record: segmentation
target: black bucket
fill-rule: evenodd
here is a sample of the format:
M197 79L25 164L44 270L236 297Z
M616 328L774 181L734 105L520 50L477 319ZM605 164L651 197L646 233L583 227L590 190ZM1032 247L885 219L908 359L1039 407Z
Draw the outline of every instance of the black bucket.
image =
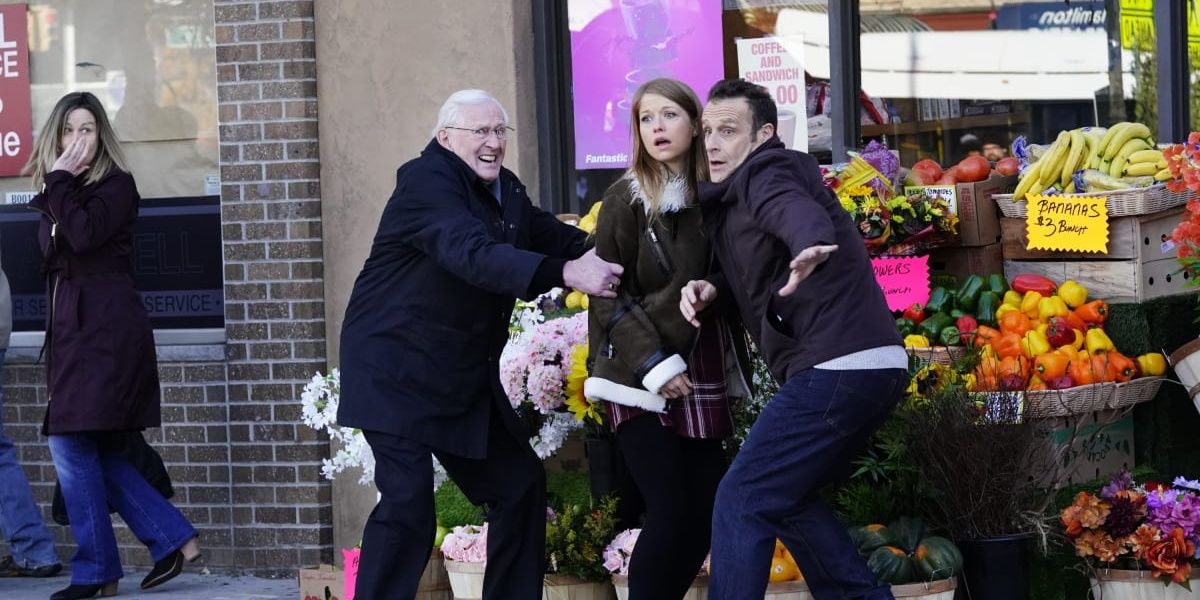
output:
M964 565L954 600L1027 600L1030 596L1029 548L1032 536L1026 534L971 540L955 540L963 556Z

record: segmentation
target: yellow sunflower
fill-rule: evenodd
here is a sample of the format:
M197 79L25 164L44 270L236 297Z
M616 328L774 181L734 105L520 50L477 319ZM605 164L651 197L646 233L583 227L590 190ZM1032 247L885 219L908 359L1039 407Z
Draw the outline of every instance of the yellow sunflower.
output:
M603 418L598 403L592 401L584 396L584 382L588 376L587 363L589 350L587 344L583 343L573 347L570 358L570 368L565 385L566 405L578 422L590 418L597 424L602 424Z

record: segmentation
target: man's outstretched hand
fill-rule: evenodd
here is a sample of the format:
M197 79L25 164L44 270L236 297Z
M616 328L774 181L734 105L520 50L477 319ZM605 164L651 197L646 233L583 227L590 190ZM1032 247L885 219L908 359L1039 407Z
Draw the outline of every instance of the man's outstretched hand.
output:
M800 252L789 264L791 270L788 281L778 293L781 296L787 296L793 293L801 282L810 276L812 272L834 252L838 249L838 245L818 245L808 247Z
M687 321L697 328L701 325L696 315L709 306L717 297L717 289L712 283L705 280L691 280L681 290L680 310Z
M567 262L563 268L563 277L564 283L567 287L576 289L590 295L611 298L616 297L616 290L620 284L620 277L623 272L623 267L618 264L608 262L598 257L593 248L577 259Z

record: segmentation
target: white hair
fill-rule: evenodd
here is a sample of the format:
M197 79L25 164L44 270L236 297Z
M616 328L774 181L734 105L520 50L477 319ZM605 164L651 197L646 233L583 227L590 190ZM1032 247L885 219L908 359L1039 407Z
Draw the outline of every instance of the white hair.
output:
M448 97L439 110L437 124L433 129L432 136L436 138L439 130L456 123L459 111L464 106L473 106L491 103L498 107L506 124L508 123L508 115L501 103L488 92L477 89L468 89L455 92Z

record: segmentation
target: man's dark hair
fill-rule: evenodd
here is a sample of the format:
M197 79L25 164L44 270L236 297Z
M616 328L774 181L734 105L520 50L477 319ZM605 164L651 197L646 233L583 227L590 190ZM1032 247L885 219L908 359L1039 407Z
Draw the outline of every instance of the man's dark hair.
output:
M719 80L709 91L707 101L744 98L750 106L753 124L751 135L755 135L764 124L771 124L776 131L778 130L777 108L767 88L747 81L742 78Z

